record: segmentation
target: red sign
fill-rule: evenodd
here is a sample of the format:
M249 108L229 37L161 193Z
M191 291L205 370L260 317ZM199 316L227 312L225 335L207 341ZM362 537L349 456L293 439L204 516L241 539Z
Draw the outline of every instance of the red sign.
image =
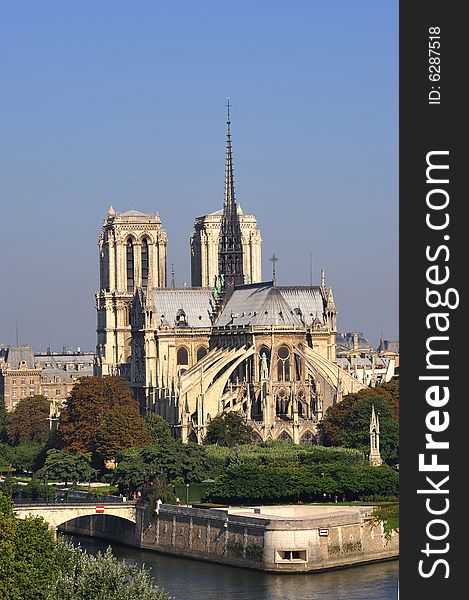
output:
M102 505L98 505L100 506L96 506L96 513L104 513L104 506Z

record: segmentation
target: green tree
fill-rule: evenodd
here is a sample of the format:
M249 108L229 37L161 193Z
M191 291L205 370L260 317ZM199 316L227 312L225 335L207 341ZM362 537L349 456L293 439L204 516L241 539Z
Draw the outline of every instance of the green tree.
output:
M9 441L14 445L27 442L34 442L45 443L48 439L50 428L49 418L50 414L50 401L42 395L29 396L20 400L13 411L9 412L6 418L6 429Z
M147 570L115 559L109 547L104 554L99 552L94 556L73 547L70 543L59 539L58 546L60 557L60 574L53 584L48 594L48 600L175 600L153 583Z
M393 415L396 420L399 421L400 412L399 409L400 385L399 378L391 379L389 382L383 383L376 389L380 390L381 389L389 393L391 400L391 404L393 408Z
M49 586L58 574L56 547L53 533L43 519L38 517L29 517L24 520L17 519L14 516L11 502L0 491L0 599L5 600L46 600Z
M301 500L309 502L331 500L336 496L350 500L361 500L394 499L398 496L399 486L399 476L395 470L387 466L373 467L366 463L358 465L338 463L331 464L270 466L241 465L227 468L223 474L218 477L208 490L207 496L212 500L228 503L234 502L245 503L257 502L264 503L289 502Z
M149 470L143 459L141 453L133 449L120 452L118 464L112 476L112 483L119 487L119 492L126 495L133 491L140 489L149 478Z
M177 499L174 486L163 481L157 480L147 483L142 490L142 497L148 500L153 511L157 506L157 501L160 500L166 504L176 504Z
M3 483L1 489L4 495L10 498L16 495L16 494L18 490L18 486L17 484L9 474L8 477L7 475L3 481Z
M119 439L125 440L126 447L142 445L149 442L151 438L139 413L138 403L131 396L128 382L121 377L83 377L73 388L66 405L61 412L59 430L63 449L82 453L91 452L94 456L99 455L98 447L105 456L115 456L120 448Z
M384 386L379 386L375 388L368 388L347 396L340 403L328 408L320 427L323 443L327 446L342 446L359 449L365 453L369 453L370 439L369 431L372 406L379 415L380 429L380 448L382 457L391 464L398 462L399 444L398 402Z
M22 490L22 496L26 498L37 499L53 499L55 495L55 489L48 485L37 476L35 474L28 483Z
M8 454L11 466L16 470L21 472L37 470L44 462L46 444L35 442L26 442L11 448Z
M178 474L187 483L197 483L208 477L211 474L207 457L206 447L193 443L189 443L187 444L178 444L180 459L180 470Z
M50 449L47 453L45 462L43 468L35 474L40 478L44 478L47 472L48 480L64 481L67 486L69 481L75 484L79 481L88 481L96 474L96 470L91 467L91 457L89 453L70 452L56 449Z
M238 444L247 444L252 442L253 434L253 429L247 422L244 416L236 412L228 412L220 414L209 423L204 443L207 444L217 444L221 446L233 447Z
M7 413L3 396L0 396L0 444L7 441L8 439L6 429L6 423Z
M164 446L171 444L174 440L171 433L171 429L169 423L161 416L154 413L149 413L144 418L148 430L155 445Z

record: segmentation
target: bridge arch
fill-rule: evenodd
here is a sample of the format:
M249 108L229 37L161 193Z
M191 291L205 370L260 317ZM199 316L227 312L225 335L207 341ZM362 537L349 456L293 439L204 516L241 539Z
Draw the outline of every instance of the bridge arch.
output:
M20 505L15 505L15 513L18 518L25 519L29 516L36 516L43 517L52 529L56 530L68 522L83 517L93 517L111 516L136 524L136 508L135 504L128 503L110 504L106 503L101 505L97 504L52 504L36 505L32 504Z

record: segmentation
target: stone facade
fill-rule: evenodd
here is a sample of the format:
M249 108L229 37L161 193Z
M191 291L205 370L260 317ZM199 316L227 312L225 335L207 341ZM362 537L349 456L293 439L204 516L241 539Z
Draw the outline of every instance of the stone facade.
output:
M306 444L314 443L318 423L327 408L342 399L342 395L357 391L364 386L337 366L335 358L336 310L332 290L326 288L324 276L320 287L279 287L269 282L236 287L227 299L217 297L216 291L205 288L140 290L135 296L131 312L132 338L131 383L134 396L140 401L142 412L155 412L163 416L173 426L174 434L185 442L190 441L202 443L211 419L223 412L240 411L254 428L256 440L283 439Z
M68 532L119 541L138 547L167 554L272 572L311 572L362 564L369 562L399 558L399 533L393 532L388 538L384 533L382 522L373 520L371 507L318 506L296 505L209 509L160 505L157 512L136 508L136 525L133 529L130 523L104 515L87 516L61 525L60 530Z
M219 249L223 212L220 210L210 214L196 218L194 225L194 232L190 238L191 256L191 279L193 287L214 287L215 277L219 277ZM257 226L256 216L243 214L242 210L238 205L238 212L241 230L243 255L243 270L246 284L262 282L262 271L261 248L262 239L260 231Z
M119 214L110 206L98 240L100 256L100 291L95 293L97 313L97 351L96 374L100 376L118 374L130 379L130 305L136 289L151 287L167 287L167 234L163 228L158 214L147 214L132 210Z

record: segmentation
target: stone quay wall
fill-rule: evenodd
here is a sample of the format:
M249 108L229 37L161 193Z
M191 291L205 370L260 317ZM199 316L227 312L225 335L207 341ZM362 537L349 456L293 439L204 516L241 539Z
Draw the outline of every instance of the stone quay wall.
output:
M274 572L303 572L318 571L396 558L399 554L399 534L395 532L387 539L384 533L383 524L372 520L370 507L287 506L215 509L206 509L166 505L160 505L158 513L143 508L137 510L136 524L105 515L80 518L62 525L59 529L64 532L98 537L161 553Z

